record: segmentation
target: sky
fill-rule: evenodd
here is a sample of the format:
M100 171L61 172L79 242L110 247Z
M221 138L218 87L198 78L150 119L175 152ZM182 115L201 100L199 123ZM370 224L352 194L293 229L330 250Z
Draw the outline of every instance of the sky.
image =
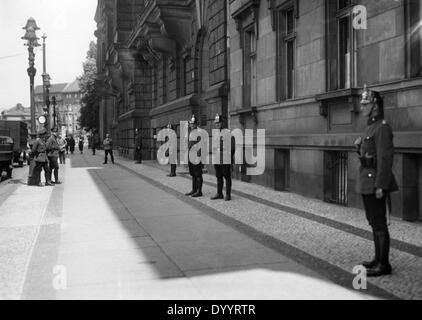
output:
M73 82L82 72L82 64L85 59L89 46L90 41L95 41L94 31L96 30L96 24L94 18L97 4L97 0L0 0L0 112L21 103L26 107L30 107L29 80L26 69L28 68L28 52L21 37L26 33L23 29L29 17L35 18L38 26L37 36L41 38L44 32L47 36L46 42L47 66L47 71L52 79L52 83ZM35 65L37 72L35 79L35 85L42 85L41 75L43 71L42 46L36 49ZM39 39L40 45L43 39Z

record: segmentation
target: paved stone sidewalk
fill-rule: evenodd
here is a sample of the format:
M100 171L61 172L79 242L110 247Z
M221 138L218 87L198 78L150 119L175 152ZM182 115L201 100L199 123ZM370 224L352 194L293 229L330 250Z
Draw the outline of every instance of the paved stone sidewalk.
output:
M238 181L234 181L234 200L228 203L223 201L210 201L210 197L215 194L215 178L209 175L204 175L205 185L203 198L189 200L215 210L234 224L238 223L242 228L260 232L262 241L267 241L269 245L299 262L322 272L336 282L346 287L351 285L353 267L364 259L370 258L373 253L371 236L362 211L328 204L289 193L283 193L259 186ZM422 258L421 249L422 229L419 223L412 224L394 219L391 226L392 242L391 259L394 269L393 276L368 280L370 284L393 297L405 299L422 299ZM167 167L161 167L155 162L146 162L140 165L118 157L118 163L133 172L167 190L173 190L181 195L190 189L190 183L187 176L182 174L175 178L166 177Z

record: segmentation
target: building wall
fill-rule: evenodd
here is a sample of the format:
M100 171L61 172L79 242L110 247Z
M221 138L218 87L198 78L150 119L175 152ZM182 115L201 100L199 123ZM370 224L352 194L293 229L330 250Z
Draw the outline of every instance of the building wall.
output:
M246 13L237 14L251 1L230 1L230 14L234 17L229 20L231 65L230 72L230 122L232 128L265 128L267 145L266 158L267 167L263 176L249 177L250 182L273 187L278 165L275 161L274 151L278 149L290 150L288 190L323 200L327 186L327 168L324 159L329 151L347 152L347 205L361 208L361 200L354 190L358 165L358 160L353 148L353 143L367 125L358 112L358 98L364 83L381 92L385 100L385 118L394 130L396 151L394 169L401 191L394 195L394 214L409 219L405 201L415 201L420 193L420 178L407 186L409 176L419 177L420 163L418 154L422 153L421 137L422 115L422 78L409 78L406 15L406 1L383 0L379 1L361 0L356 3L366 6L368 15L367 30L355 30L356 42L354 49L356 74L351 80L351 90L332 90L329 81L332 61L329 57L331 34L327 34L327 5L330 1L309 0L291 2L298 3L294 53L294 96L290 99L280 99L280 89L286 84L279 77L279 64L278 47L281 41L277 31L277 24L272 24L275 11L269 10L268 1L259 1L257 12L258 39L256 44L257 78L257 103L245 109L244 92L245 49L242 45L242 29L251 17ZM273 1L274 9L278 4L283 5L284 1ZM236 171L237 178L243 177ZM421 206L416 201L415 208Z

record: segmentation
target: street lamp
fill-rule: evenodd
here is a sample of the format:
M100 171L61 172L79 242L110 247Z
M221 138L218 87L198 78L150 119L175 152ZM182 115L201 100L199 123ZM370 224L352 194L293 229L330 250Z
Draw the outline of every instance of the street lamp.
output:
M42 76L43 82L43 93L45 105L44 110L44 115L48 120L45 125L45 127L48 131L50 128L50 111L49 107L50 105L49 94L50 94L49 90L51 85L50 84L50 80L51 80L50 76L46 71L46 39L47 37L44 33L42 37L43 41L43 72Z
M56 97L54 96L52 97L53 111L53 126L55 129L57 124L56 113L56 104L57 106Z
M38 42L39 38L38 39L35 32L39 29L34 18L29 18L26 25L26 26L22 28L26 31L24 36L20 39L26 40L28 42L25 44L28 48L29 57L28 59L29 63L29 67L27 70L28 75L30 79L30 100L31 122L31 130L33 133L36 132L35 111L34 83L34 78L36 74L36 68L34 67L35 63L35 57L34 48L40 46Z

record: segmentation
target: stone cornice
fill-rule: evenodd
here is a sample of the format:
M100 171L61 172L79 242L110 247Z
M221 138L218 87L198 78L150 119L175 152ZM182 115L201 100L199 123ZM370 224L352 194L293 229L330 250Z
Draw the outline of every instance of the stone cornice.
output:
M177 44L184 48L190 40L190 33L192 18L191 8L192 0L150 0L138 21L135 28L132 32L127 43L130 47L139 47L138 37L144 38L141 41L143 45L147 44L150 48L141 48L141 55L150 58L155 56L159 56L159 53L175 57Z

